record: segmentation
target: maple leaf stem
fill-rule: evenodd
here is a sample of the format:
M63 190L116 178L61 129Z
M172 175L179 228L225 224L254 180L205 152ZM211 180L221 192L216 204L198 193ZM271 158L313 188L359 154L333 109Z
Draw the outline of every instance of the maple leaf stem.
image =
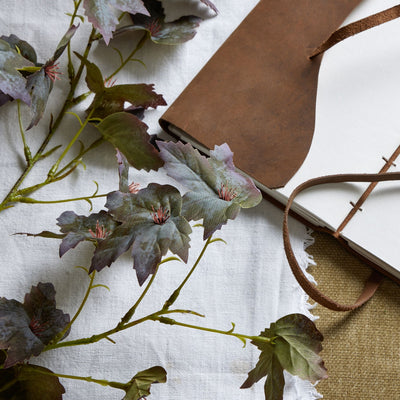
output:
M21 135L22 143L23 141L25 159L28 166L32 161L32 157L30 149L26 142L25 131L23 127L21 115L20 101L18 98L17 102L18 116L19 127Z
M38 160L41 160L42 156L46 149L50 141L56 132L71 104L71 102L74 97L75 91L84 70L84 63L87 59L94 41L95 33L96 33L94 28L92 28L81 62L79 69L71 83L69 92L63 105L54 123L51 123L47 134L45 138L36 153L32 158L31 162L27 165L8 193L0 204L0 212L10 207L12 202L14 202L15 194Z
M72 61L71 47L71 43L69 41L67 46L68 66L68 72L69 78L72 83L73 78L74 80L75 74L74 67ZM78 10L82 1L83 0L77 0L79 1L74 1L74 11L72 15L71 14L70 27L72 27L73 26L75 19L77 16Z
M178 287L171 295L165 303L162 309L164 310L168 310L171 305L175 302L179 295L181 290L187 282L193 273L200 262L207 248L212 241L212 234L207 240L203 247L203 248L193 266L187 275L182 282Z
M75 380L79 380L98 384L104 386L108 386L119 389L124 390L128 387L128 385L123 383L110 381L101 379L95 379L91 377L87 377L72 375L55 373L50 371L46 371L41 369L36 368L32 370L36 373L40 373L46 375Z
M82 311L87 301L91 291L93 288L93 284L96 272L97 271L93 271L90 275L90 279L89 284L83 299L78 309L73 317L64 329L56 337L51 343L54 344L59 342L69 330Z
M157 266L155 271L142 293L136 302L124 316L121 320L119 324L121 327L129 322L136 311L137 308L145 296L154 281L160 265L160 262Z
M116 70L109 76L104 80L107 81L114 77L117 73L121 71L126 65L143 46L149 37L148 33L146 30L145 32L139 41L134 49L126 58Z
M238 338L243 342L247 339L252 340L256 340L260 342L266 342L270 343L271 339L266 337L254 336L243 334L233 332L233 330L225 331L217 329L210 328L179 322L175 320L161 316L157 316L152 319L164 324L172 325L176 325L192 329L210 332L219 334L223 335L232 336Z
M59 165L63 159L69 151L73 145L78 139L81 134L89 122L92 115L94 111L94 109L92 109L88 115L78 131L66 147L58 159L51 168L48 174L48 176L50 179L54 176L58 169Z
M66 347L85 345L92 344L104 339L110 340L109 336L119 332L133 327L147 321L155 321L160 319L163 315L176 313L185 314L190 314L199 316L203 317L204 316L191 310L177 309L172 310L160 310L126 324L118 323L116 327L105 332L88 337L70 341L60 342L47 345L43 351L53 350L57 348Z

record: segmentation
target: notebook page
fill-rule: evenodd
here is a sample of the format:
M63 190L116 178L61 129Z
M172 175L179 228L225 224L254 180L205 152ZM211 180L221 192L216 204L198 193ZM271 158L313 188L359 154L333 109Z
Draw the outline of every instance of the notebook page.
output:
M400 51L396 51L400 29L400 20L395 20L348 39L338 44L325 53L320 72L316 110L316 124L314 136L310 151L304 163L287 185L277 191L287 198L297 185L311 178L324 175L346 173L376 173L382 168L385 162L382 157L389 158L400 143L400 91ZM330 228L337 228L352 208L350 201L356 202L368 185L361 182L318 186L302 193L296 199L297 204L320 218ZM346 23L356 20L396 5L397 1L384 1L376 2L370 0L364 2L351 14ZM352 224L352 230L346 232L350 239L357 243L356 224ZM368 230L362 233L368 236Z

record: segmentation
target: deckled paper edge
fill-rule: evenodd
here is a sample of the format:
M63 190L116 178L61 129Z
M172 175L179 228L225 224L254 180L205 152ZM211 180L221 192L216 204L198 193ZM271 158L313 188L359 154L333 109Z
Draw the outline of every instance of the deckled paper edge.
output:
M297 257L300 266L303 271L310 282L317 284L313 276L307 271L308 267L312 265L315 266L316 264L312 255L307 252L308 247L314 244L315 240L312 235L313 230L305 226L305 231L303 245L303 251L300 257ZM318 303L312 304L309 302L310 298L299 285L296 285L296 291L298 296L301 300L300 304L302 308L301 312L313 321L314 321L320 318L310 312ZM323 398L323 397L316 389L318 382L314 385L307 381L302 380L297 377L298 381L298 386L303 392L308 394L310 399L315 400Z

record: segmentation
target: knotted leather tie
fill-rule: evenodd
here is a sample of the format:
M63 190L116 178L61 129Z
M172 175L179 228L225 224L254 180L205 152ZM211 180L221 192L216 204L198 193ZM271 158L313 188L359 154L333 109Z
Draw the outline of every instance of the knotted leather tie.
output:
M283 233L284 247L289 264L295 277L300 285L311 298L320 304L335 311L348 311L356 309L368 301L375 294L384 276L375 270L374 270L369 277L359 298L352 304L341 304L326 296L309 281L303 272L297 261L290 243L288 223L288 219L291 207L296 196L304 190L317 185L331 183L354 182L371 182L371 184L359 201L360 204L356 205L354 209L355 211L372 191L378 182L400 180L400 172L395 172L391 173L387 172L392 160L389 160L379 174L346 174L325 176L308 180L297 187L291 195L288 201L284 212ZM328 39L312 52L310 59L315 57L341 41L347 38L384 23L400 17L400 4L391 8L362 19L345 26L332 33ZM350 213L335 233L334 236L338 238L340 232L350 219L354 213ZM400 145L392 157L396 159L400 150Z

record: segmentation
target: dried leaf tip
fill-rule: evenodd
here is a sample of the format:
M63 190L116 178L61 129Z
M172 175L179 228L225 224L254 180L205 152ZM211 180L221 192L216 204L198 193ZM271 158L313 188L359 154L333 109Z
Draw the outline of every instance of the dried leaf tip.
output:
M227 185L223 183L222 182L219 190L218 188L218 194L220 199L227 201L230 201L237 197L237 193L235 189L233 188L231 188Z
M170 217L170 213L168 209L166 208L162 208L161 206L156 210L155 211L153 205L152 207L153 213L151 213L154 223L158 224L159 225L163 225Z
M95 231L94 233L90 228L89 231L90 235L94 238L99 239L105 239L110 233L110 231L107 231L102 224L101 227L98 220L97 219Z

